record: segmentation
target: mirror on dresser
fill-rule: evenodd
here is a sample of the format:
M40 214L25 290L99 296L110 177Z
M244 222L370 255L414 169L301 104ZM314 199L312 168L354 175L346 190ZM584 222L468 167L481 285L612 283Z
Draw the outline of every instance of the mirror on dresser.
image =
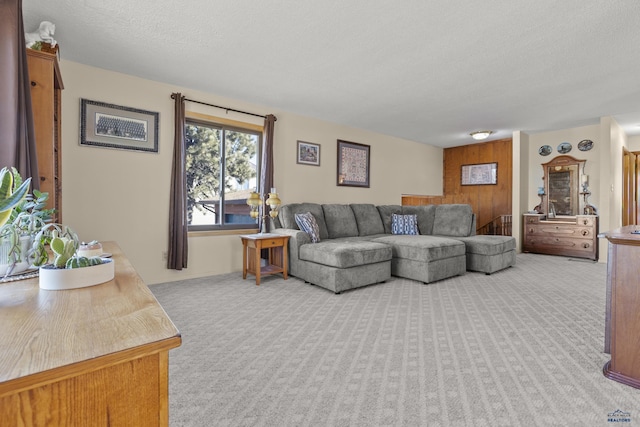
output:
M552 159L550 162L542 164L544 175L544 186L546 197L543 206L548 219L553 219L559 217L572 217L582 213L584 207L580 195L581 178L583 173L586 160L579 160L567 155L563 155Z

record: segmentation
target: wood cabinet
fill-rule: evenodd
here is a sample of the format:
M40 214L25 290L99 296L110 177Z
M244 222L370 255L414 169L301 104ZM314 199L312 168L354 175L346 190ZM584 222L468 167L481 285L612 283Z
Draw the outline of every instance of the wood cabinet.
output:
M55 208L57 212L54 220L61 222L62 213L61 164L61 94L63 84L57 58L55 54L27 49L27 60L31 85L31 94L36 143L36 150L38 161L39 177L31 177L39 181L40 191L50 193L47 208Z
M640 388L640 315L640 262L640 234L632 234L632 231L640 230L640 226L627 226L602 234L608 239L607 280L607 295L605 333L605 352L611 353L611 360L604 365L603 372L606 377L636 388Z
M104 250L112 253L115 264L115 277L111 281L88 288L59 291L40 290L37 278L0 284L0 391L0 426L158 426L168 426L168 351L182 344L180 334L148 288L115 243L104 242Z
M524 226L523 252L539 253L597 260L598 256L598 244L597 240L598 230L598 215L579 215L575 217L570 217L549 219L543 214L524 214L523 222Z

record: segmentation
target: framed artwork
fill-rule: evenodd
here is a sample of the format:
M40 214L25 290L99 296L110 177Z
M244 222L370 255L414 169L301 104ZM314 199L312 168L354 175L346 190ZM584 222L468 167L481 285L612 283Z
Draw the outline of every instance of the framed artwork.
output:
M80 138L80 144L94 146L152 152L158 153L159 113L83 99L81 99Z
M370 146L362 144L340 140L337 140L337 185L341 186L364 187L369 188L370 184Z
M320 144L316 144L297 140L297 163L307 165L320 166Z
M497 184L497 163L487 163L483 164L462 165L461 170L461 185L492 185Z

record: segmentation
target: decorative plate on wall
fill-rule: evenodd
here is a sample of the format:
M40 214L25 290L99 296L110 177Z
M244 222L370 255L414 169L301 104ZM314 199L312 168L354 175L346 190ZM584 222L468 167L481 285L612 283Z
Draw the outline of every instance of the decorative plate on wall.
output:
M548 145L544 145L539 148L539 154L543 156L546 156L552 153L552 147Z
M569 153L572 149L572 145L568 142L564 142L560 144L559 144L557 148L557 150L560 154L564 154Z
M580 141L577 146L580 151L588 151L592 149L594 144L593 141L586 139L581 141Z

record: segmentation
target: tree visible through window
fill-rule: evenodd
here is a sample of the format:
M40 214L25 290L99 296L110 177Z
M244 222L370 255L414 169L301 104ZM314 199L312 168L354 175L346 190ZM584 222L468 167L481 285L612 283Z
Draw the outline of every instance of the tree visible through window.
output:
M190 230L248 228L256 227L255 220L250 217L250 207L245 203L249 195L257 187L259 148L262 134L258 131L192 120L187 120L186 133L186 174L188 221Z

